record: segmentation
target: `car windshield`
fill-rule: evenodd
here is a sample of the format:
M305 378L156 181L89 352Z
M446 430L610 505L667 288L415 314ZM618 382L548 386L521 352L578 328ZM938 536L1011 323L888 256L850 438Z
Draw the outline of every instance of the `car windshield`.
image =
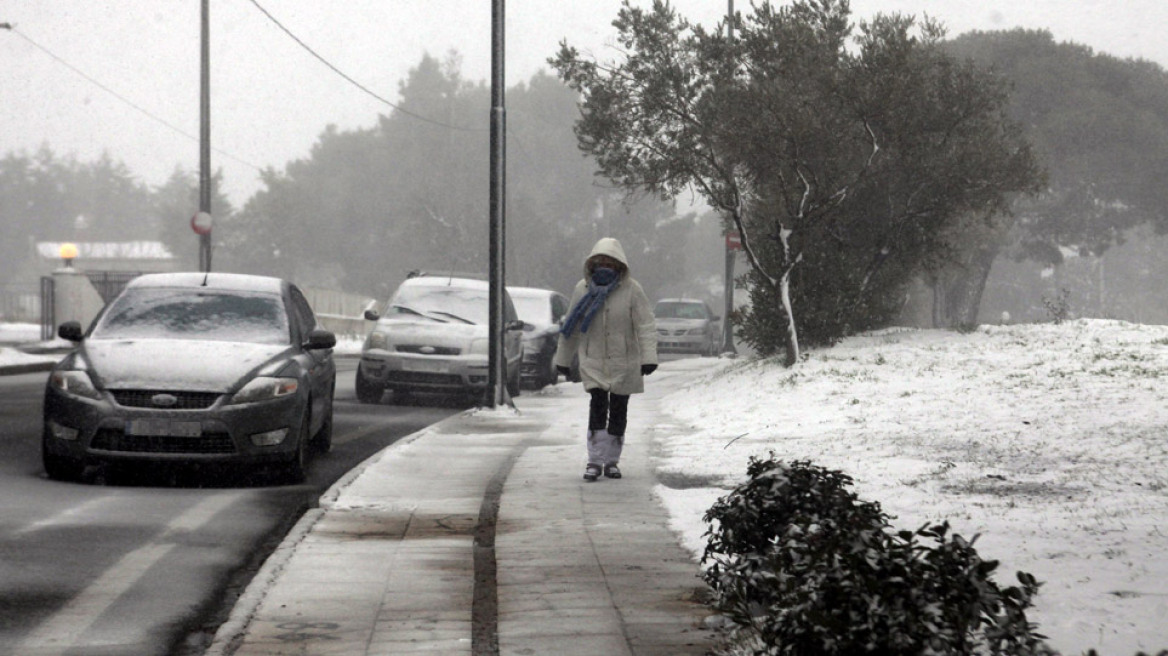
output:
M536 324L552 324L550 303L547 297L539 296L529 296L512 294L512 299L514 303L518 317L525 322Z
M654 309L654 314L657 318L670 319L707 319L709 316L703 304L697 303L671 302L658 302Z
M276 344L290 343L290 331L281 298L275 295L234 291L171 289L129 289L112 303L92 333L94 339L130 339L155 338L212 341L229 341Z
M402 286L390 303L390 312L398 314L422 315L439 321L450 321L479 324L487 324L489 320L489 293L487 289L471 289L455 286L428 287L418 286Z

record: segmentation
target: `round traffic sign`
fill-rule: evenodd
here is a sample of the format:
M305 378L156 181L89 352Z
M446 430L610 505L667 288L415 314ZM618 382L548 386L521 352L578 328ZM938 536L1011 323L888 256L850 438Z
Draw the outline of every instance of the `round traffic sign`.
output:
M197 234L202 235L206 235L211 233L213 221L210 213L204 212L197 212L191 219L190 225L193 231Z

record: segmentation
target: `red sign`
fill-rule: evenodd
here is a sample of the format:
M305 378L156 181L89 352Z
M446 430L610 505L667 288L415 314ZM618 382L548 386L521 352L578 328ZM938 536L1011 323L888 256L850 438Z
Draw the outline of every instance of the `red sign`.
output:
M726 234L725 238L726 250L742 250L740 235L739 231L732 231Z
M203 235L207 235L211 233L213 220L210 214L206 212L197 212L191 219L190 224L192 229L196 234Z

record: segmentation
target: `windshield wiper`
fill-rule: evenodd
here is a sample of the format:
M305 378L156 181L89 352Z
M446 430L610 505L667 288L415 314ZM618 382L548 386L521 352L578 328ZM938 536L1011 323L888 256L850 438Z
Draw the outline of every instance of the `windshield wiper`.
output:
M434 314L449 317L458 321L468 324L474 325L476 323L465 318L451 313L439 311L430 311L430 314Z
M429 313L424 312L402 305L392 305L391 307L399 310L405 313L414 315L445 323L445 321L433 316Z

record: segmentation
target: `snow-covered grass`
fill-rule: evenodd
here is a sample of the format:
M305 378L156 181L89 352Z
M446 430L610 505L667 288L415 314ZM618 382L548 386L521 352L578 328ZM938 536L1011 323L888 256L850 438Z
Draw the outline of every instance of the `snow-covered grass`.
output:
M0 344L11 344L33 342L40 340L40 325L32 323L22 323L0 322Z
M0 322L0 367L33 364L47 362L54 362L58 359L52 356L36 355L25 353L10 345L37 342L40 337L40 328L39 324L17 323L6 323Z
M704 546L702 514L715 500L744 479L748 457L774 454L783 460L808 460L850 474L861 498L879 502L901 529L948 520L957 534L980 536L976 544L981 557L1002 561L995 578L1002 585L1015 584L1014 571L1029 571L1044 583L1031 616L1054 648L1069 656L1094 648L1105 655L1168 649L1168 327L1099 320L1077 320L1060 325L984 326L972 333L895 329L854 337L832 348L812 351L795 368L785 369L775 360L689 360L671 364L692 369L693 380L663 400L658 491L684 544L699 557Z

